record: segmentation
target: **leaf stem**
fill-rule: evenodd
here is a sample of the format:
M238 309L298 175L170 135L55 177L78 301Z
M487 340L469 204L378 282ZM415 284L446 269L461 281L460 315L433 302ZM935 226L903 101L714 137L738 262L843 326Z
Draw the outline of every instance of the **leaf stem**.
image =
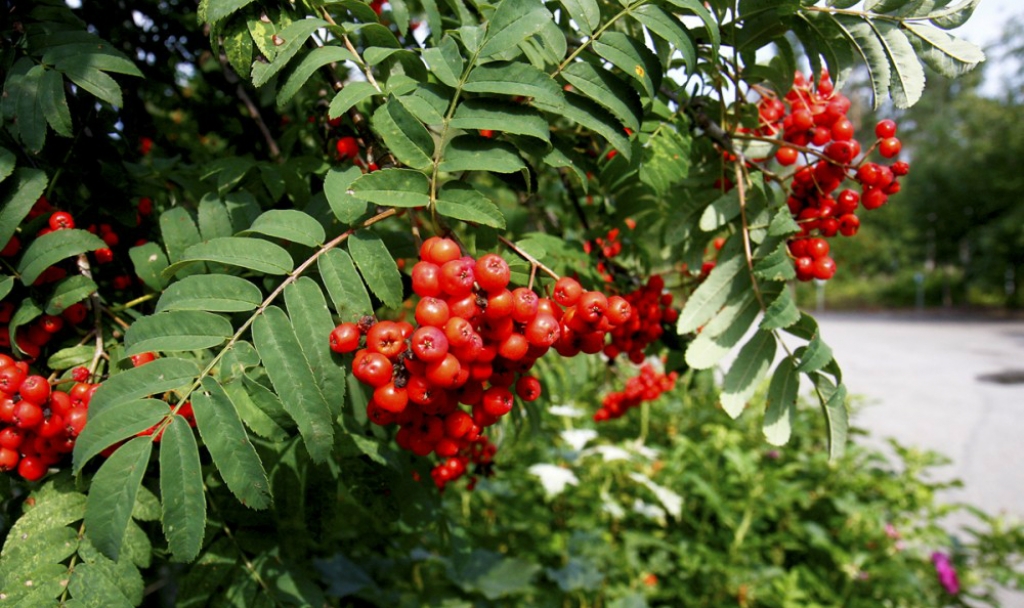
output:
M510 240L498 234L498 239L509 248L530 263L532 268L531 273L531 282L536 269L538 268L543 271L556 280L562 277Z

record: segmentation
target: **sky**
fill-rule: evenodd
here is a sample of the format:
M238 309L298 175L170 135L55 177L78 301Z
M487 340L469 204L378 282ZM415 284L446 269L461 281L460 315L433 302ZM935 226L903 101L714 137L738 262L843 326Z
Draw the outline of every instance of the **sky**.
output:
M955 35L985 48L998 40L1005 23L1014 17L1024 18L1024 3L1020 0L981 0L973 15L964 26L951 32ZM983 93L990 95L996 95L1000 92L999 83L1001 74L1006 73L1011 69L1000 64L997 58L989 54L986 67L986 78L982 89Z

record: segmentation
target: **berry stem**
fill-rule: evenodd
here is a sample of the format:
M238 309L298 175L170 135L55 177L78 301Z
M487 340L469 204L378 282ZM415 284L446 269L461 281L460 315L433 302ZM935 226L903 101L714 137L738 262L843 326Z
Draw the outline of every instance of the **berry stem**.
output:
M522 249L513 242L504 237L499 235L498 238L501 242L531 264L532 268L531 273L531 285L534 271L538 268L543 271L556 280L562 277L534 257Z

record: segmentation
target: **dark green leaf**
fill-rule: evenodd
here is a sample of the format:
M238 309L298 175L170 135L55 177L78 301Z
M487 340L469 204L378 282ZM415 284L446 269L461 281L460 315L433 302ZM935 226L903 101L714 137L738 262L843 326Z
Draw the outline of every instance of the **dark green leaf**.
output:
M102 553L114 561L118 559L135 503L137 493L150 458L153 443L151 437L136 437L120 447L110 456L93 477L86 509L85 524L90 541Z
M502 229L506 228L504 218L497 206L470 184L462 182L449 182L443 186L438 196L436 207L437 213L444 216Z
M23 76L18 78L18 85L15 91L7 91L6 95L16 94L14 101L16 105L16 117L19 134L22 142L28 150L34 153L41 151L45 143L46 131L46 120L40 98L39 91L45 68L40 64L31 69Z
M451 139L446 147L438 170L446 172L479 171L488 171L504 173L513 173L526 169L526 165L518 153L515 147L507 142L469 135L465 135Z
M167 250L167 255L170 262L175 263L182 259L185 250L192 245L199 243L202 239L194 221L187 211L181 207L176 207L162 213L159 219L161 233L163 242Z
M345 393L345 374L343 368L333 361L327 337L335 327L330 314L325 297L316 282L307 277L301 277L286 288L284 293L286 304L293 328L320 389L332 409L332 415L336 417L340 415Z
M222 32L221 43L231 67L244 79L249 79L253 60L254 40L244 20L237 19L229 22Z
M488 130L530 136L549 142L549 122L538 112L530 107L514 103L483 99L467 100L459 105L450 123L452 127L467 130Z
M236 276L219 274L207 274L187 277L170 285L163 293L157 303L155 312L174 310L200 310L216 312L243 312L253 310L259 306L263 298L261 290L251 282Z
M690 38L689 33L676 18L654 4L646 4L631 11L630 15L649 29L651 33L661 38L669 43L681 53L688 71L692 72L696 65L696 50Z
M354 322L364 315L372 314L373 310L370 299L362 280L355 268L351 258L348 253L342 250L333 249L324 253L318 260L318 269L339 317L344 321Z
M756 262L754 266L754 273L756 277L766 280L773 281L783 281L792 279L796 276L794 264L788 254L788 250L786 244L782 243L768 255Z
M201 6L205 5L206 9L204 13L200 12L200 19L212 25L236 12L251 3L254 0L205 0Z
M198 209L198 221L200 233L203 240L231 236L234 232L229 214L225 205L214 193L209 193L200 201Z
M123 107L121 88L113 78L98 69L94 64L92 55L73 55L62 59L54 66L58 71L63 72L66 77L81 88L113 106Z
M277 40L283 41L277 48L277 54L270 63L255 63L252 70L252 84L258 88L264 85L288 63L303 46L313 32L328 25L326 21L314 18L305 18L293 22L285 27L276 34L275 45Z
M66 137L71 137L73 127L69 109L65 95L63 76L58 72L48 69L39 80L39 103L47 121L56 133Z
M884 50L891 66L890 93L896 108L907 108L915 104L919 100L925 85L925 75L924 70L911 44L900 27L892 23L881 21L872 21L871 25L882 44Z
M269 210L260 215L245 233L257 233L313 247L322 245L326 238L323 226L310 215L294 209L285 209L283 210Z
M828 428L829 440L829 459L835 461L842 457L846 447L849 423L849 415L846 404L847 390L844 384L836 385L824 375L814 374L812 378L818 391Z
M86 536L80 545L79 553L80 563L76 565L68 583L68 588L79 607L94 608L115 608L137 606L142 602L144 589L143 579L139 571L129 559L122 559L116 562L109 559L97 550Z
M380 238L373 233L362 231L353 234L348 241L348 249L366 284L385 305L391 308L398 308L403 298L403 291L401 277L394 259Z
M634 132L639 130L640 121L643 115L643 109L636 91L609 71L586 61L579 61L571 64L561 71L561 75L580 92L607 109L621 121L622 125Z
M47 301L44 308L45 313L51 315L58 315L68 307L89 297L97 288L96 284L90 279L82 275L75 275L63 280L59 283Z
M294 420L278 396L272 391L253 379L248 374L242 377L244 390L256 407L271 420L274 424L283 429L295 429Z
M350 195L348 191L354 181L364 173L357 167L351 166L343 170L332 168L327 174L324 181L324 194L335 216L343 223L350 224L354 222L366 212L366 201Z
M164 498L162 509L163 528L169 544L168 548L173 554L173 561L193 561L200 550L206 525L206 504L197 443L190 427L182 416L174 416L163 432L160 451L160 483L161 493Z
M90 406L88 422L76 441L74 451L74 469L77 474L87 462L107 448L116 444L152 427L168 416L170 410L166 402L156 399L132 399L113 404L96 413Z
M595 132L605 138L625 159L630 160L632 153L632 147L630 141L625 135L621 125L612 115L603 108L585 97L571 93L565 96L565 105L556 111L576 123Z
M782 237L789 236L801 232L801 227L793 218L791 213L786 209L782 209L773 216L769 226L768 233L769 236Z
M771 332L759 331L740 349L736 359L725 376L721 396L721 405L728 415L735 418L741 414L747 401L751 398L773 362L776 350L776 338Z
M107 247L103 240L91 233L81 229L64 229L46 234L35 239L25 251L18 265L18 270L23 284L30 285L48 268L58 262L69 257Z
M149 363L114 375L104 381L91 398L89 406L90 417L97 416L105 409L114 405L167 391L181 388L191 384L195 379L199 371L196 362L177 358L159 358Z
M91 361L95 351L95 346L89 345L82 345L65 348L60 350L51 355L47 360L47 366L54 370L60 370L69 369L81 365L85 365Z
M428 170L432 165L434 150L434 140L425 127L397 99L391 99L374 112L371 123L374 129L397 159L407 166L424 171Z
M656 55L644 44L643 40L637 40L620 32L608 31L603 34L599 40L595 40L592 44L593 49L599 56L608 61L628 75L638 81L649 97L655 97L661 84L662 76L662 71L660 63Z
M12 173L16 165L16 156L5 148L0 147L0 183L6 180Z
M283 402L288 412L296 422L310 456L314 462L322 462L329 458L333 445L334 429L330 406L317 385L316 377L303 353L300 343L284 311L274 306L268 308L257 318L252 327L254 343L262 359L269 378L278 394L288 396Z
M129 356L146 352L159 352L201 350L219 345L229 338L233 333L233 328L230 322L223 317L213 313L200 310L171 310L140 318L133 323L124 335L125 355Z
M517 62L500 62L477 67L472 71L463 86L463 90L476 93L485 93L532 98L552 106L557 107L563 103L562 91L557 82L544 72L528 64Z
M423 58L439 81L452 88L457 88L462 78L464 67L464 61L457 43L450 36L445 35L437 46L425 49L423 53Z
M373 85L365 81L355 81L346 84L334 97L329 107L328 117L332 119L336 118L348 112L352 107L376 94L381 94Z
M720 229L740 214L740 202L738 190L734 189L729 192L724 194L709 205L702 214L699 221L699 226L702 231L709 232L714 232Z
M786 444L789 440L791 432L792 422L796 412L796 403L800 380L799 374L796 370L791 357L786 357L779 364L774 372L768 389L766 410L763 425L763 431L768 442L773 445L780 446Z
M516 47L527 38L541 30L545 24L551 21L552 16L539 0L502 0L488 22L482 45L479 52L479 58L485 58L502 53Z
M202 388L192 394L192 404L198 430L221 476L230 490L242 504L254 509L267 508L271 502L269 484L263 465L228 395L216 381L208 377L202 380Z
M41 170L21 168L14 172L15 178L9 187L0 207L0 247L5 246L14 235L18 227L28 214L32 207L46 189L48 182L46 174Z
M799 321L801 314L797 308L789 289L783 289L780 293L778 297L767 306L764 317L760 325L761 330L774 330L788 327Z
M8 328L9 335L14 336L18 334L18 329L35 319L43 314L43 309L31 298L23 299L9 321ZM11 340L11 345L18 353L25 353L15 340Z
M844 15L832 16L833 22L837 25L842 33L849 41L868 69L874 94L874 105L876 109L889 92L891 80L891 69L885 49L869 24L855 17Z
M262 437L274 442L282 442L287 440L291 437L291 433L278 424L257 405L247 391L242 381L232 381L223 386L235 406L241 420L251 431ZM281 412L290 425L291 420L281 406Z
M560 0L560 2L580 29L582 34L589 37L597 30L600 25L600 8L596 0Z
M172 275L178 270L194 262L201 261L208 261L237 266L268 274L277 275L289 274L294 268L293 260L286 250L276 244L256 238L248 237L221 237L190 246L184 253L181 260L165 269L164 275Z
M822 369L830 363L833 359L833 353L830 347L821 339L820 332L816 332L800 356L800 362L796 370L803 373L811 373Z
M308 53L289 76L278 92L276 99L278 107L283 107L306 83L316 70L327 64L349 61L355 63L355 57L347 50L339 46L324 46L314 49Z
M429 205L429 180L423 173L409 169L392 168L377 171L363 175L351 183L350 192L356 197L385 206L400 207L416 207Z
M148 287L156 291L162 290L166 285L167 281L162 274L168 265L168 261L163 251L157 243L149 242L142 245L134 247L129 250L129 256L132 262L135 273Z

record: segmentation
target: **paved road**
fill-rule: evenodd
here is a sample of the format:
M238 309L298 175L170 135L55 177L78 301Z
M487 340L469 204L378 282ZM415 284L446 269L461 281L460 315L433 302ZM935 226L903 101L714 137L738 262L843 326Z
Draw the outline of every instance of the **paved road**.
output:
M1002 321L946 315L828 313L817 315L823 336L844 369L844 380L852 393L866 396L866 403L854 416L854 423L878 436L896 438L902 443L935 450L952 458L952 465L941 469L941 477L963 479L964 488L947 493L946 499L968 502L993 513L1003 513L1024 520L1024 321ZM1002 373L1017 382L1003 384L982 380L983 376ZM1024 607L1024 594L1005 598L1005 607Z

